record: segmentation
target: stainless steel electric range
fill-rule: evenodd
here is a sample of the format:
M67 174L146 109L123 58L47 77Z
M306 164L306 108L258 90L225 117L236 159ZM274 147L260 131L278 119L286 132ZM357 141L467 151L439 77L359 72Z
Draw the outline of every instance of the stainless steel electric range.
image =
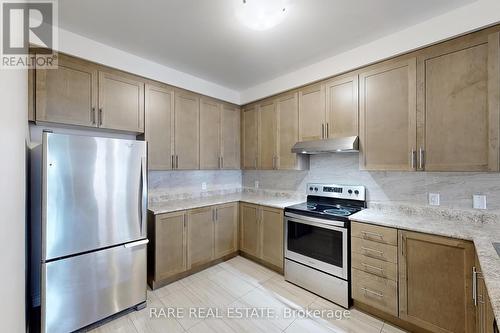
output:
M361 186L338 185L332 184L307 184L307 202L291 206L285 208L285 279L346 308L351 305L350 288L351 277L350 272L350 223L348 217L366 207L365 187Z

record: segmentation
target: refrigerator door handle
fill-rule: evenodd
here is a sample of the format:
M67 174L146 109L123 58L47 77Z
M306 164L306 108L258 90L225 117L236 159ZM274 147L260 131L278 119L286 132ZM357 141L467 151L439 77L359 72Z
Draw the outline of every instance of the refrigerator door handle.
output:
M141 236L145 236L145 229L144 231L146 217L147 195L147 178L146 171L147 173L146 162L146 157L142 157L141 160L141 176L140 199L140 232Z
M147 244L149 243L149 241L148 239L144 239L135 242L124 244L124 247L127 248L131 248Z

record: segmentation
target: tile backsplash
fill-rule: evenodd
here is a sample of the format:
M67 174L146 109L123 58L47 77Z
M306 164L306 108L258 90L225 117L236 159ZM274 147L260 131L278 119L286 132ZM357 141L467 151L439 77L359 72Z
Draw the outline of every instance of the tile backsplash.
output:
M216 194L233 193L244 188L254 188L257 181L261 190L267 190L305 193L306 183L315 182L364 185L367 189L368 201L377 202L392 202L420 204L426 205L428 201L428 193L440 193L440 206L463 209L472 208L472 195L477 194L487 195L487 210L500 210L500 173L424 172L360 171L357 152L348 154L324 154L311 156L310 170L304 171L217 170L195 171L153 171L149 173L149 189L150 201L155 201ZM207 186L206 190L202 190L203 181Z
M472 196L479 193L487 196L487 208L493 210L500 209L500 173L442 172L405 172L383 171L359 171L358 153L347 153L345 154L323 154L311 156L310 171L269 171L249 170L243 171L243 187L253 187L257 180L261 189L267 189L304 192L308 182L316 182L364 185L367 189L368 201L385 202L401 202L419 204L428 204L428 193L439 193L441 206L456 208L472 208Z

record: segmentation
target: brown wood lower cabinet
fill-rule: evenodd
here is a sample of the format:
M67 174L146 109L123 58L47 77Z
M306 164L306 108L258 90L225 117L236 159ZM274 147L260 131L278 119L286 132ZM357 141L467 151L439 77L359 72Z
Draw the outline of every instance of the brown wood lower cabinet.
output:
M283 210L259 205L244 203L240 203L240 248L242 252L260 260L260 262L266 264L279 271L283 271Z
M188 268L192 268L209 262L214 258L214 226L215 222L214 213L214 208L210 207L205 207L203 208L190 210L187 214L187 248Z
M217 259L234 252L238 250L237 234L238 228L238 207L237 203L232 203L228 204L222 205L215 207L214 246L214 259Z
M155 215L151 213L148 216L148 237L150 241L148 248L148 283L154 289L173 281L186 276L218 262L224 258L228 258L237 254L238 202L231 203L163 214Z
M400 240L399 263L399 317L404 320L433 332L474 332L474 306L472 300L472 269L474 262L474 246L470 242L408 231L399 231Z
M494 318L478 262L474 263L474 245L468 241L378 226L371 224L352 222L352 298L359 307L409 330L442 333L453 333L492 332ZM475 280L477 284L477 306L473 304L473 284ZM397 261L391 260L391 247L397 250ZM477 272L477 279L472 278L474 265ZM378 253L380 256L372 256L371 252Z

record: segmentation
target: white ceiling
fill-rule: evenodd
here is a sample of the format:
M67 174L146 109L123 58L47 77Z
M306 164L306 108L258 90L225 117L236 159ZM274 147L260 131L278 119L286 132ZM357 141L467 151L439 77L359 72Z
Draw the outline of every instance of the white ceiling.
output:
M253 31L241 25L233 13L234 8L241 0L74 0L59 0L59 24L62 28L102 43L238 91L244 90L274 78L416 24L474 1L470 0L290 0L291 6L284 22L268 31Z

